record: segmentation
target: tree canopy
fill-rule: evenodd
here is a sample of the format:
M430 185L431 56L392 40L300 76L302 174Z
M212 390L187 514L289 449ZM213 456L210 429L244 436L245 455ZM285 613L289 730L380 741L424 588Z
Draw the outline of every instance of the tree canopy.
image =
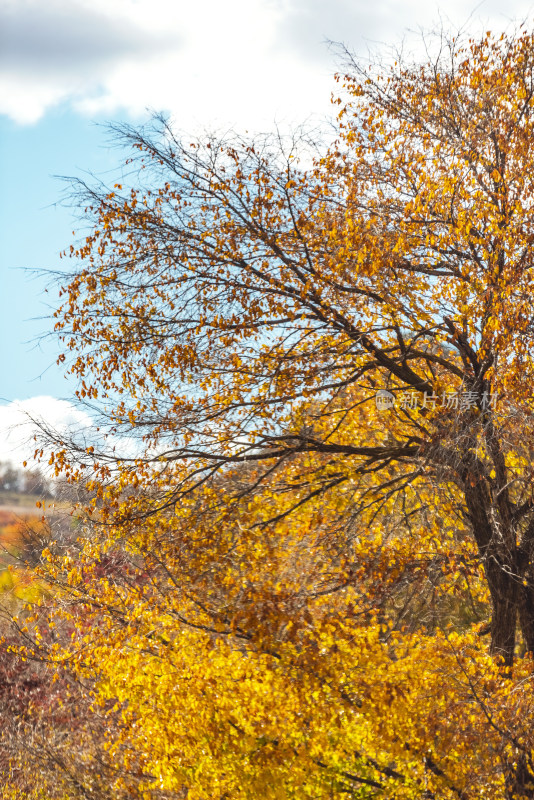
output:
M518 33L466 41L442 36L435 56L416 64L404 61L368 67L354 60L342 75L335 141L314 149L304 137L209 137L187 144L162 117L146 130L116 125L113 131L131 150L123 178L110 188L76 183L91 229L85 241L69 250L78 265L63 290L56 323L81 400L99 408L104 445L59 441L50 461L92 493L87 536L68 552L52 547L45 552L41 572L57 588L47 617L73 634L37 645L87 688L99 715L115 715L107 751L116 770L111 796L218 798L534 798L531 655L534 650L534 540L532 385L534 35L521 28ZM88 790L99 767L94 765L76 778Z

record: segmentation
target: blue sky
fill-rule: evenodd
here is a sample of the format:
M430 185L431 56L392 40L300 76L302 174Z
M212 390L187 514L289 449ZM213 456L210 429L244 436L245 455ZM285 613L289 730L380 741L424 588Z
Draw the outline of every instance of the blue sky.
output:
M71 244L74 221L70 210L60 203L66 186L56 175L79 175L88 169L101 174L116 163L117 152L110 153L101 128L83 116L64 109L51 111L36 124L20 125L4 116L0 120L0 168L2 190L0 194L0 216L1 222L0 257L2 280L2 296L0 332L2 347L2 380L0 395L2 402L45 394L61 397L69 393L71 387L64 382L63 370L56 367L57 343L44 336L51 329L50 313L55 301L55 289L50 279L37 275L38 270L59 270L73 266L59 259L58 250Z
M491 0L469 8L460 0L449 0L441 5L415 0L329 0L198 0L195 4L181 0L0 0L0 237L1 313L0 460L22 451L5 432L17 416L14 403L24 401L25 410L45 413L53 420L65 420L67 406L57 401L71 396L74 388L55 364L59 344L45 335L53 325L47 317L56 301L53 285L45 294L46 281L31 270L60 270L71 265L59 260L59 252L71 243L77 224L70 209L61 202L65 187L54 175L104 174L118 165L122 154L109 146L106 131L98 124L107 121L144 121L148 109L169 111L180 130L194 134L206 128L266 129L328 114L330 93L335 90L333 76L338 65L325 40L342 41L357 53L365 53L368 46L396 45L407 30L444 24L476 30L483 26L502 30L513 20L532 19L533 4L513 0Z

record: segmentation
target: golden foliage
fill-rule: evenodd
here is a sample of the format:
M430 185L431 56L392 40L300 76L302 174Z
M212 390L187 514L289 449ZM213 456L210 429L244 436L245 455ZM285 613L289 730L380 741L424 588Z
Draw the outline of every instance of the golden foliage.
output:
M115 714L107 746L116 773L110 783L113 796L216 798L394 797L400 800L534 797L531 655L534 648L534 504L532 500L532 278L534 91L534 36L522 30L515 35L443 42L434 62L366 70L355 64L343 82L336 141L306 169L298 165L299 143L207 139L185 147L162 119L159 133L117 129L132 146L140 182L103 191L80 185L94 227L84 243L70 250L81 266L65 287L56 322L84 401L100 404L108 435L103 445L59 442L49 462L93 493L86 538L67 552L50 547L41 571L58 592L50 623L73 633L46 644L47 655L89 686L95 715ZM380 409L376 391L387 390L395 405Z

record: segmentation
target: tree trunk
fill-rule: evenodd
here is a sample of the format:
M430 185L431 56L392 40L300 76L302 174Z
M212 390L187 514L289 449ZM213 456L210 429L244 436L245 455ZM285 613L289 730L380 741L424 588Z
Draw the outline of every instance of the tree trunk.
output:
M517 759L515 765L510 765L510 770L506 778L505 795L508 800L530 800L534 799L534 776L528 766L525 754L521 754Z
M513 666L516 635L516 631L518 607L518 580L496 565L495 571L499 573L489 581L493 608L491 626L491 652L503 658L505 666Z
M518 551L515 532L511 526L502 524L502 519L492 506L492 498L485 481L478 479L474 486L466 481L465 497L475 538L484 567L492 602L491 643L491 653L502 657L506 666L512 666L514 657L517 621L519 606L521 581L518 568Z

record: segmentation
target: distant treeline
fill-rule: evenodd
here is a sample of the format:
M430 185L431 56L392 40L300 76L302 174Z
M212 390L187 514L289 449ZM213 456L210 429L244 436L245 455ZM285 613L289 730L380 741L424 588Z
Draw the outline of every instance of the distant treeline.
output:
M49 498L57 495L58 487L55 480L46 476L42 470L37 467L27 468L17 467L8 462L0 462L0 492L12 492L26 494L37 495L44 498Z

